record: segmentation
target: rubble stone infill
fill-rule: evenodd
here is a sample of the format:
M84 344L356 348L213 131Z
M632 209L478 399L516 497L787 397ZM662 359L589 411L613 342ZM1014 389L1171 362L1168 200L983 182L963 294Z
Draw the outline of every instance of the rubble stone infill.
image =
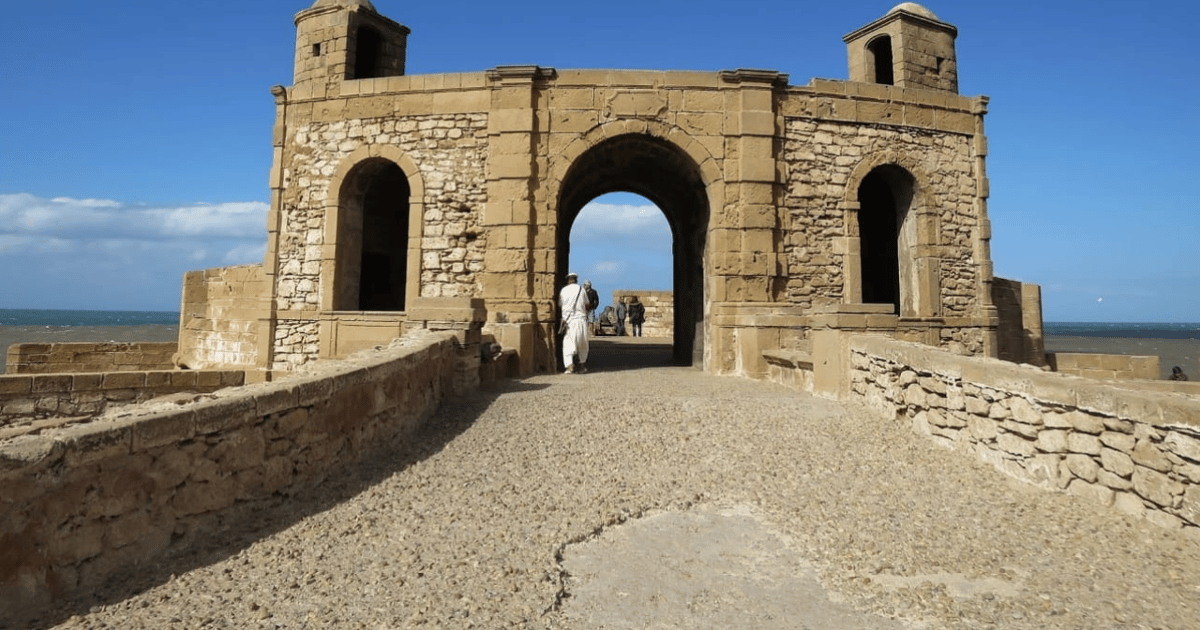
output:
M563 628L728 627L727 610L745 610L745 628L1127 628L1196 629L1200 611L1200 540L1068 494L1034 489L868 410L795 393L767 383L709 376L687 367L605 372L599 360L591 374L543 376L505 383L444 408L412 450L392 451L354 473L254 513L222 538L224 545L147 569L143 581L118 584L45 623L65 628L408 628ZM679 554L656 563L663 572L652 585L616 552L608 560L590 544L623 536L626 554ZM676 534L654 536L655 523ZM745 579L730 588L731 571Z

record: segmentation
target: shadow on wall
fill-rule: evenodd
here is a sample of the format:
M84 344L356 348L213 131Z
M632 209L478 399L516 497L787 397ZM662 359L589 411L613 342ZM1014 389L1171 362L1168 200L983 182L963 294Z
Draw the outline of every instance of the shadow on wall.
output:
M393 444L383 446L354 466L330 473L321 484L289 496L277 494L268 499L248 502L223 512L203 527L203 532L191 547L181 553L133 569L127 574L114 575L104 586L81 598L57 604L52 613L33 622L29 628L48 628L62 623L74 615L84 615L92 607L118 603L170 580L174 576L233 557L256 542L294 525L307 517L330 509L355 497L388 477L436 454L470 426L499 397L507 393L543 389L549 385L536 385L514 380L498 381L483 391L457 398L453 406L443 406L421 429Z

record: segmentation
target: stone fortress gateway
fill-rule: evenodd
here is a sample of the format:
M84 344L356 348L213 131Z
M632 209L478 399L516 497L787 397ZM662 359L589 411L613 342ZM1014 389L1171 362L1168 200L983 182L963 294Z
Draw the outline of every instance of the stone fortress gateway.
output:
M676 357L713 373L764 375L764 351L808 348L813 330L872 331L961 353L1037 362L1041 312L1036 289L992 277L984 126L987 98L958 95L955 28L918 4L906 2L846 37L851 80L814 79L804 86L790 85L787 75L768 70L688 71L566 70L535 66L501 66L481 73L405 75L407 28L379 14L368 0L319 0L296 16L295 84L275 87L276 112L267 251L263 265L191 272L185 280L180 362L190 367L240 367L285 371L315 359L341 357L419 328L455 328L471 321L517 355L521 375L555 370L555 297L567 271L570 228L584 205L601 194L625 190L646 197L663 211L673 233Z

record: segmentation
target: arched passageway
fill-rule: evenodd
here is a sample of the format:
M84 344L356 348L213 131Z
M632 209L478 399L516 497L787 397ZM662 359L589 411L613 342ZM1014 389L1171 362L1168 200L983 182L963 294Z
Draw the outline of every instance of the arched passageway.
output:
M339 197L339 218L337 245L338 271L335 284L334 310L389 311L404 311L407 291L407 266L409 235L409 210L410 188L406 174L394 163L385 159L375 158L355 166L343 185Z
M572 164L563 180L558 201L557 258L556 286L562 287L570 255L571 228L583 207L594 198L611 192L629 192L645 197L662 211L671 229L672 243L674 299L675 303L673 356L678 363L697 363L703 351L704 283L704 253L709 214L708 199L698 166L691 157L666 140L645 134L627 134L604 140L585 152Z
M896 314L904 314L901 278L911 275L910 249L915 242L908 216L913 197L914 184L912 176L902 168L894 165L884 165L874 169L863 179L858 191L859 210L858 214L861 250L862 302L870 304L892 304Z

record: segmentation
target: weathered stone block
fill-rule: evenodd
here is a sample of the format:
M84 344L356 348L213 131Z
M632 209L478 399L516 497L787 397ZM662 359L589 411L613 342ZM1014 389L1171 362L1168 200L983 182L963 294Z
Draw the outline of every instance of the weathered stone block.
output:
M172 506L177 514L184 516L213 512L227 507L233 503L238 496L236 482L231 478L185 484L177 491L172 502Z
M1126 453L1132 452L1135 445L1135 439L1129 434L1106 431L1100 435L1100 442L1109 448Z
M1059 453L1067 451L1067 438L1068 432L1064 430L1043 430L1038 432L1035 444L1039 450L1049 453Z
M1070 420L1068 414L1056 412L1049 412L1043 415L1043 422L1047 428L1056 429L1073 429L1073 425Z
M87 423L64 428L58 439L64 443L67 466L75 467L129 453L132 449L132 430L128 423L114 424L103 424Z
M1067 414L1067 418L1074 430L1082 433L1095 434L1101 433L1105 429L1103 417L1076 410Z
M1099 455L1101 450L1101 444L1098 436L1081 433L1072 432L1067 435L1067 444L1068 450L1072 452L1093 455Z
M1008 404L1014 420L1021 423L1038 426L1043 424L1041 412L1027 399L1019 397L1013 397L1008 400Z
M217 444L213 446L207 456L213 460L226 472L238 471L255 466L259 466L263 463L265 450L265 440L260 429L251 427L236 431L224 433Z
M1104 447L1100 453L1100 461L1102 466L1106 469L1117 475L1127 478L1134 472L1135 464L1128 454Z
M1131 456L1133 461L1141 466L1160 472L1167 472L1171 470L1172 464L1162 451L1156 446L1146 439L1142 439L1137 442Z
M1163 449L1180 457L1193 462L1200 463L1200 439L1174 431L1167 434L1163 440L1162 445Z
M1065 463L1069 471L1077 477L1090 482L1095 482L1097 478L1098 465L1092 458L1086 455L1074 454L1068 454L1065 459Z
M1171 480L1167 475L1138 465L1132 476L1133 488L1141 497L1163 507L1170 507L1173 503L1173 497L1183 491L1182 484Z
M1039 433L1039 427L1024 424L1011 419L1002 421L1001 426L1004 430L1018 434L1028 439L1036 439Z
M195 430L197 435L214 434L226 429L251 422L255 415L255 399L248 396L241 396L204 401L193 405L192 409L195 413Z
M922 408L926 406L926 392L918 385L914 383L908 386L904 391L904 402L908 405L917 408Z
M984 416L988 416L989 413L990 403L982 398L974 396L966 397L966 410L973 415Z
M967 420L970 433L975 439L982 441L990 441L995 439L1000 433L1000 424L996 421L989 418L972 415Z
M33 377L24 375L4 375L0 377L0 394L6 395L11 394L29 394L32 390Z
M195 434L195 412L190 409L177 409L162 413L144 416L140 416L132 426L133 436L132 448L135 453L163 446L171 445L192 438Z
M1116 490L1128 490L1132 488L1132 484L1130 480L1112 473L1102 468L1097 468L1097 482L1107 487Z
M1014 434L1005 432L1000 434L997 438L996 443L998 448L1005 452L1023 457L1032 457L1036 452L1036 448L1033 442L1025 439Z

